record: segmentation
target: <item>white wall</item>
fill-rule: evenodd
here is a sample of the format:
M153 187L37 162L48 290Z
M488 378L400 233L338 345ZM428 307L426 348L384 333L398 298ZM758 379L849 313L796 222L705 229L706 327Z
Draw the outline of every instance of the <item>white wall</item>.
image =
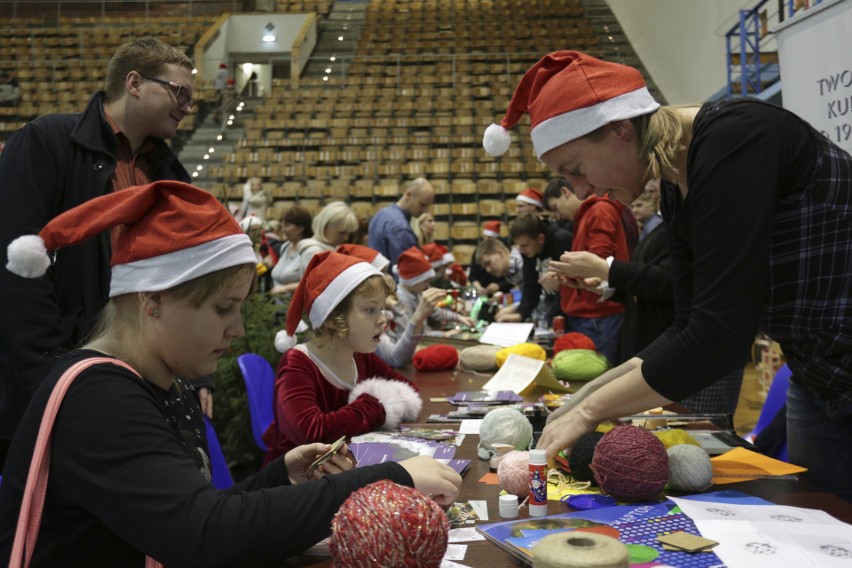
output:
M753 7L757 0L608 0L609 5L648 72L670 104L702 103L727 84L726 50L724 35L738 20L739 9ZM771 11L776 9L777 3L771 1L765 6Z

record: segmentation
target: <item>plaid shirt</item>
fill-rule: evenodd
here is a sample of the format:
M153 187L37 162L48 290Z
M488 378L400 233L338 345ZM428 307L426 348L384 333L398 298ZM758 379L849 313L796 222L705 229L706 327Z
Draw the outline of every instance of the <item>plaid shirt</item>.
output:
M639 355L644 358L643 375L654 389L673 400L680 400L745 362L755 333L760 328L780 343L797 383L835 408L852 401L852 165L851 157L789 111L758 101L741 99L705 105L695 119L688 159L688 194L683 200L674 184L663 183L663 217L669 225L676 312L674 326Z

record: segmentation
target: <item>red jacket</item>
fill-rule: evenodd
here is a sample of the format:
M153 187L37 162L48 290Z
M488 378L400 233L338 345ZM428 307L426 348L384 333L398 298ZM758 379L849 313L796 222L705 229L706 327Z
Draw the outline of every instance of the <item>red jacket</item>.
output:
M588 251L605 259L610 256L623 261L629 261L630 255L624 226L622 220L623 204L604 197L591 196L583 201L574 219L574 230L572 251ZM609 316L624 312L623 304L612 301L599 302L600 294L564 286L561 289L561 309L568 316L592 318Z

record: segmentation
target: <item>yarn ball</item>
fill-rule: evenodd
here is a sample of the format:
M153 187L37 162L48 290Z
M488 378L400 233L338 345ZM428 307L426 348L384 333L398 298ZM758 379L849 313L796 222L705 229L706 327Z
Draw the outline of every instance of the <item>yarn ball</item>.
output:
M563 350L582 349L596 351L596 345L589 337L584 334L577 332L568 332L557 338L554 343L553 348L554 356Z
M477 455L482 459L488 459L496 453L493 449L492 444L501 443L510 445L517 450L527 450L532 439L533 429L532 425L523 413L515 408L501 407L489 411L485 416L480 426L480 438Z
M529 452L513 450L505 455L500 461L497 468L497 476L502 488L509 493L525 499L529 492Z
M667 450L669 462L669 487L678 491L701 491L712 485L713 469L709 456L705 450L699 446L687 444L679 444L671 447Z
M606 434L597 444L592 461L591 467L602 491L623 503L658 499L668 481L669 473L668 455L661 441L646 429L630 425L623 425L615 428Z
M588 481L597 485L597 481L590 466L594 455L595 449L598 443L605 434L601 432L593 431L585 434L580 438L570 450L567 457L570 471L573 478L579 481Z
M494 371L498 369L496 358L497 353L502 349L500 347L491 345L478 345L465 348L460 353L460 363L462 368L466 370L483 372Z
M441 371L453 369L458 364L459 358L458 351L452 346L440 344L436 344L419 350L413 355L413 366L419 371Z
M382 480L366 486L352 493L342 505L332 521L332 534L329 545L333 566L340 568L361 568L365 566L438 568L447 549L449 521L439 505L418 490L398 485L388 480Z
M498 367L502 367L506 360L510 354L515 354L543 361L547 359L545 350L539 345L531 343L522 343L501 349L496 355L496 362Z
M553 358L551 365L554 376L558 379L563 380L588 381L596 378L610 368L606 357L594 351L586 349L570 349L561 351Z
M691 435L686 431L682 429L669 429L667 430L661 430L653 431L653 433L663 444L668 449L669 449L676 445L687 444L695 446L700 446L700 443Z

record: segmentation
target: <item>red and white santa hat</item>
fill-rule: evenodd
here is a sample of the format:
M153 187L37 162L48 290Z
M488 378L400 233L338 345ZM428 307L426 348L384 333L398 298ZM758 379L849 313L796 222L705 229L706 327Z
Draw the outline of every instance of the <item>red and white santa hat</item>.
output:
M492 220L490 221L486 221L483 225L482 233L484 236L498 238L500 237L501 225L500 220Z
M309 321L314 329L318 329L325 321L336 307L356 288L369 277L383 275L376 267L359 258L330 251L323 251L313 256L306 269L294 294L288 309L286 330L288 335L294 336L303 316L307 315Z
M26 235L16 238L8 247L7 270L27 278L36 278L45 274L51 263L48 253L79 243L111 229L112 244L110 297L135 292L152 292L166 290L185 282L222 269L243 264L255 265L257 261L251 241L231 215L213 195L202 189L177 181L158 181L147 185L135 186L92 199L55 217L36 235Z
M516 88L505 115L498 124L492 124L486 129L483 141L484 148L491 156L500 156L508 150L511 140L508 130L514 127L525 112L530 115L530 133L536 154L539 159L548 151L591 132L611 122L628 119L653 112L661 106L651 96L639 71L631 67L597 59L577 51L558 51L545 56L529 69Z
M373 248L356 244L346 243L340 245L337 250L338 253L356 257L368 262L381 271L388 267L390 263L389 259Z
M539 208L543 208L543 196L540 191L534 188L526 188L519 193L516 197L516 201L533 205Z
M446 247L437 243L427 243L422 246L422 251L429 261L432 267L436 269L446 264L450 264L455 262L455 257Z
M436 273L431 264L422 251L416 247L411 247L402 253L399 257L398 264L394 266L394 271L399 277L399 283L404 285L413 286L436 276Z

